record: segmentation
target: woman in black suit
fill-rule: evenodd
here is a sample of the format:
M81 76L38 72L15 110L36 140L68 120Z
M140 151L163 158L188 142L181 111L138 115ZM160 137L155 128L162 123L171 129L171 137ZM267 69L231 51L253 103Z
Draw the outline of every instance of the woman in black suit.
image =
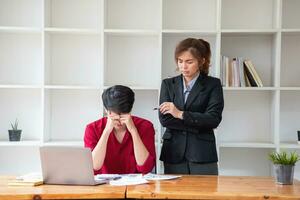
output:
M160 158L164 163L165 174L187 174L218 175L218 160L215 141L214 130L221 122L224 103L222 86L219 79L208 76L210 62L211 52L209 43L202 39L189 38L180 42L177 46L175 52L175 60L177 64L177 69L180 71L181 75L170 78L164 79L161 86L159 114L160 123L166 128L163 138L163 144Z

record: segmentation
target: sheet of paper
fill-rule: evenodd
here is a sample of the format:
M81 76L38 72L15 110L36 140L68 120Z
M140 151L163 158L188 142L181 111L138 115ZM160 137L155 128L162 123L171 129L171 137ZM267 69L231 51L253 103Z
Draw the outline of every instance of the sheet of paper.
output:
M43 179L42 174L39 172L34 172L26 174L16 177L16 180L20 181L29 182L42 181Z
M149 173L143 176L146 180L170 180L179 178L182 176L174 175L165 175L155 174Z
M43 180L42 175L40 172L33 172L31 173L26 174L19 176L18 175L15 179L8 183L8 185L13 186L35 186L43 184Z
M96 175L95 176L95 180L114 180L119 179L123 176L119 174L98 174Z
M145 179L144 179L142 174L125 174L127 175L121 175L123 176L119 179L117 180L112 180L110 181L110 185L119 186L132 185L145 184L149 182Z

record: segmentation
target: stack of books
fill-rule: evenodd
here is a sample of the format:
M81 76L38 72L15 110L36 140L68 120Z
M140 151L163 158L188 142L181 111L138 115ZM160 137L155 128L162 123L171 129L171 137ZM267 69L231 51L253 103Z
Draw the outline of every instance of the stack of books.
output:
M230 58L226 56L222 56L221 59L220 72L221 72L220 76L221 80L223 86L230 87L263 87L263 84L261 79L251 60L238 57L231 59Z

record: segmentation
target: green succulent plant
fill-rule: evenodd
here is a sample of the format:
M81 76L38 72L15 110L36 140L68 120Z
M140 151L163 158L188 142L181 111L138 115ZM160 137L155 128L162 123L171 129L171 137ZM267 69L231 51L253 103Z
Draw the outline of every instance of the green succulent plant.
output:
M14 123L11 123L12 130L16 131L17 129L18 131L18 119L16 119Z
M300 158L297 152L291 152L288 154L287 152L283 151L281 152L273 152L269 154L269 160L271 160L274 164L289 165L295 165L296 162L300 160Z

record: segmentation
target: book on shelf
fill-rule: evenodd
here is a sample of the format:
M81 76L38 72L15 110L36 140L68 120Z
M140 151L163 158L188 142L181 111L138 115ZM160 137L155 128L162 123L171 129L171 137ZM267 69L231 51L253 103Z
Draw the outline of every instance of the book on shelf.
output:
M251 87L258 87L258 85L256 81L255 80L254 75L252 71L250 69L245 63L244 61L244 65L245 75L248 79L250 88Z
M225 62L225 66L226 80L226 87L229 87L231 84L231 69L230 65L231 67L231 63L228 58L229 57L226 57Z
M235 87L240 87L239 71L237 59L235 58L233 58L232 63L232 68L233 82L232 86Z
M263 85L262 81L255 68L251 60L245 60L244 63L247 67L248 68L250 69L251 73L253 76L257 85L259 86L257 87L263 87Z
M246 74L246 73L244 69L245 75L244 73L246 87L251 87L251 84L247 75Z
M246 87L245 75L244 71L243 58L238 57L237 59L239 71L240 85L242 87Z

